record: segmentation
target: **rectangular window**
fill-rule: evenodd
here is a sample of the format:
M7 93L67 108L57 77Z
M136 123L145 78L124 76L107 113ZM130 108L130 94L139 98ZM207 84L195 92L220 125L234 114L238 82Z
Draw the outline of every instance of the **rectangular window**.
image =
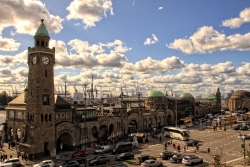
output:
M9 118L14 118L14 111L9 111Z
M44 99L42 99L43 101L43 105L49 105L49 95L45 94L44 94L42 98Z
M16 118L21 119L22 119L22 112L17 112L17 114Z
M65 118L65 114L61 114L61 117L64 118Z
M70 114L68 112L66 115L66 118L70 118Z

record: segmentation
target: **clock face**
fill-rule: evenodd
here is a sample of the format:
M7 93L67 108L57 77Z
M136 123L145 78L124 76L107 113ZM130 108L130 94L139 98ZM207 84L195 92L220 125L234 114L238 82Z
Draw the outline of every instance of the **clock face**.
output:
M37 63L37 57L35 55L32 59L32 63L35 64Z
M42 63L46 65L49 64L49 58L47 56L43 56L45 57L42 57Z

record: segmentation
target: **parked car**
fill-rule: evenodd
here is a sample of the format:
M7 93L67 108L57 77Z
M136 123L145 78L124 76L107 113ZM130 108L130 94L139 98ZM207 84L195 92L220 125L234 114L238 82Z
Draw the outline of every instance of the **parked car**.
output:
M187 145L190 146L195 146L200 142L197 140L193 140L191 139L187 141Z
M163 166L162 162L155 160L150 160L152 159L148 160L147 160L142 163L141 162L141 166L146 167L162 167Z
M68 162L63 163L65 164L60 165L60 167L79 167L80 166L78 162L76 161L70 161Z
M97 148L94 152L94 154L99 154L111 152L111 148L110 145L107 145L98 147Z
M233 128L233 130L239 130L240 129L240 125L234 125Z
M83 157L88 155L88 151L87 153L85 150L82 150L78 151L74 153L73 153L72 157Z
M171 158L172 156L173 158L174 153L173 152L165 151L166 152L162 152L160 155L160 158L164 159L162 160L167 160Z
M134 158L134 154L130 152L125 152L127 153L123 153L119 155L115 158L115 160L120 161L129 159L133 159Z
M138 162L137 160L138 164L144 163L143 162L150 159L155 160L156 160L156 158L152 156L148 155L142 155L138 156Z
M64 162L76 161L80 164L86 163L85 162L85 157L73 157L72 159L68 160L67 160Z
M185 155L179 154L174 154L173 157L170 158L170 161L172 162L179 163L177 162L182 162L182 160L184 156Z
M50 160L45 160L40 162L38 163L40 164L35 164L34 167L39 167L44 166L42 167L46 166L54 166L55 165L54 161ZM51 164L52 165L50 165L50 164Z
M8 159L3 162L4 164L7 163L12 163L13 166L17 166L21 165L20 159L18 158L10 158L12 159Z
M102 164L105 164L110 162L110 159L108 157L101 155L103 156L96 156L96 157L89 160L89 166L95 165L94 166Z
M203 163L203 159L200 157L194 155L190 155L188 156L184 156L182 160L182 163L186 165L193 165L199 163Z

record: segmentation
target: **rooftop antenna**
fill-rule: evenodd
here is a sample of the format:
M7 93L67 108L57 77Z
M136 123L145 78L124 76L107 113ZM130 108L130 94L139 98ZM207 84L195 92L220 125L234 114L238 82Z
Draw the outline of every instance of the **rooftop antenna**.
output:
M64 93L66 99L66 97L67 89L66 80L65 83L65 92Z

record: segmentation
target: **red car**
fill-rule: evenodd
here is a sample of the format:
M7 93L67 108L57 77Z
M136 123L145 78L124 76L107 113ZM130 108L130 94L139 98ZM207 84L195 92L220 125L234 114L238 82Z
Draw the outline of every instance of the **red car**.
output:
M76 157L83 157L88 155L88 152L84 151L86 150L81 150L79 151L78 151L72 154L74 155L71 156Z

